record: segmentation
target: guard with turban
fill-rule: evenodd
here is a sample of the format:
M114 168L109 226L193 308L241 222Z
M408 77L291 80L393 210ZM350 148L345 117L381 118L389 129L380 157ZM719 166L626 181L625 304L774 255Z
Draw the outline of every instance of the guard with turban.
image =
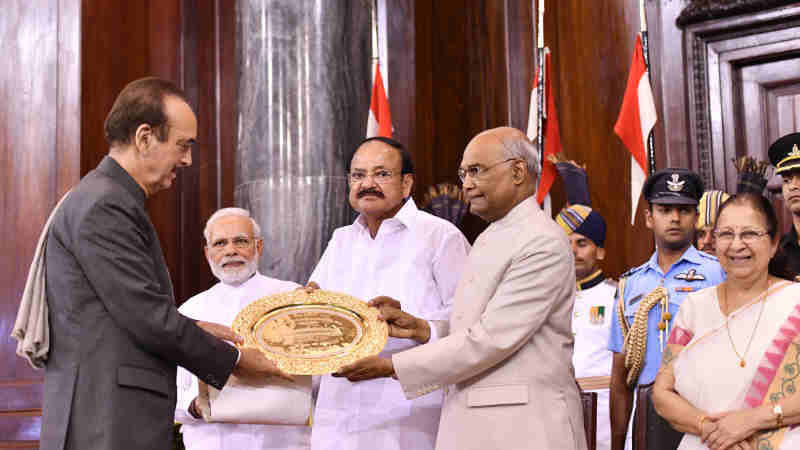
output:
M568 206L562 209L556 218L556 222L562 227L569 237L575 262L577 288L573 312L572 329L574 337L573 364L578 382L583 391L593 391L598 393L596 449L609 449L611 443L609 412L609 395L612 354L608 349L608 341L616 282L606 277L599 265L605 256L606 223L602 216L591 208L585 169L572 162L555 162L568 195Z
M715 256L715 248L713 236L713 230L720 206L725 201L729 198L729 194L723 191L717 190L711 190L703 193L698 204L698 215L695 238L695 247L699 250Z

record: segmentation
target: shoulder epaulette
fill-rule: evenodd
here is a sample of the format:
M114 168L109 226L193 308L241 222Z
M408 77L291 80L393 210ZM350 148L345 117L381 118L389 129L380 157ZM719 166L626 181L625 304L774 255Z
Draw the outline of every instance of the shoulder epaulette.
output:
M625 278L626 278L642 269L646 264L646 263L641 265L630 269L621 275L620 274L620 279Z

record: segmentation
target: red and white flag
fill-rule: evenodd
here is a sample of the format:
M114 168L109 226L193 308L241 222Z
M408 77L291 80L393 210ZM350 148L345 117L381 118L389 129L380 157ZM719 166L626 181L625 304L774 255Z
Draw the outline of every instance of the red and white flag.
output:
M633 225L642 187L646 178L648 164L647 155L647 143L649 135L657 120L656 111L647 68L645 62L641 34L637 34L632 63L621 109L614 130L623 142L631 154L631 224Z
M393 129L389 104L380 70L380 65L376 64L374 84L372 90L370 106L367 124L366 134L366 138L378 136L391 138Z
M544 91L545 95L545 118L544 143L545 147L543 153L542 170L537 191L537 201L541 206L544 202L544 209L550 214L550 199L549 192L555 179L557 171L554 164L548 160L549 155L554 155L561 152L561 140L557 114L550 73L550 54L549 49L545 49ZM532 141L536 140L538 132L538 100L540 93L536 91L540 75L537 68L532 90L529 111L529 118L527 130L527 135Z

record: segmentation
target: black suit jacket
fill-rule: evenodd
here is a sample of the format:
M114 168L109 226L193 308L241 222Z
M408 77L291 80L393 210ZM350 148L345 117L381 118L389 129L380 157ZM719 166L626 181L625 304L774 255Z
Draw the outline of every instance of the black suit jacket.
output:
M221 389L234 367L238 353L233 347L204 332L176 309L169 275L155 230L146 211L144 191L115 160L108 156L73 189L54 218L46 249L46 285L49 309L51 348L46 368L41 443L41 450L66 449L170 449L176 392L176 366L181 365L209 384Z

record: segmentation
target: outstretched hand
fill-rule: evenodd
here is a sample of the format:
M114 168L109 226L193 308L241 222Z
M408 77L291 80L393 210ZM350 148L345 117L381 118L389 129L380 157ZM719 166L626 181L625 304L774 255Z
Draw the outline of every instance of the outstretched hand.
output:
M230 327L221 324L210 322L200 321L196 321L196 325L206 332L220 339L232 342L236 344L240 344L244 343L244 339L233 331Z
M267 358L257 349L246 347L240 349L241 355L238 363L233 372L237 377L245 379L252 378L262 378L273 376L279 377L290 381L294 381L294 377L278 368L273 361Z
M392 359L375 356L370 356L343 367L331 375L335 377L344 377L351 381L360 381L378 378L390 377L395 374Z

